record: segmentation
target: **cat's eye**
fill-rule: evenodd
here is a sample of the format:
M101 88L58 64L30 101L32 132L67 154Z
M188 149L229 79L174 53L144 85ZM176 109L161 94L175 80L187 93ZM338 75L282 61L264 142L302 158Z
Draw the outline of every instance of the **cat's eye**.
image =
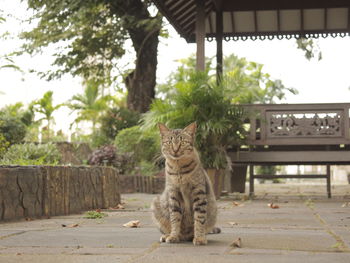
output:
M170 141L166 141L168 142L166 143L170 145L172 142Z

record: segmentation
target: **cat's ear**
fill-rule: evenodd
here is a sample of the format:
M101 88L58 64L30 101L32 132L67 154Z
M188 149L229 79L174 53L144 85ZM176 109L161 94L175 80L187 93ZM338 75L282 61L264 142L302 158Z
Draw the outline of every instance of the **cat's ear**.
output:
M164 125L165 124L159 123L158 122L159 131L160 129L160 134L163 135L168 132L169 132L169 128Z
M187 132L189 134L193 137L194 137L196 130L197 126L196 122L194 122L190 124L183 129L183 131Z

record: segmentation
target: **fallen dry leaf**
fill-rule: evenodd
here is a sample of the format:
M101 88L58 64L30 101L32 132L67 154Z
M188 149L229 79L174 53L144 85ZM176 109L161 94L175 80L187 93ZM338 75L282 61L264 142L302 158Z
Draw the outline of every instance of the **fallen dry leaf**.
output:
M241 207L245 205L244 204L234 201L233 204L233 206Z
M279 206L273 203L269 203L268 206L269 207L273 209L276 209L281 208Z
M96 209L95 211L99 213L101 213L101 209Z
M131 220L133 221L129 221L128 223L123 224L123 227L136 228L140 227L140 221L138 220Z
M344 207L349 207L350 206L350 202L346 202L348 203L345 203L341 206Z
M77 227L80 225L77 223L68 225L64 224L61 224L62 227L72 228Z
M111 207L108 209L114 210L125 209L125 207L121 204L116 205L115 207Z
M238 225L238 223L234 222L228 222L228 224L232 225L230 226Z
M35 219L28 217L26 217L25 220L28 221L33 221Z
M242 243L241 238L236 239L238 240L233 241L230 245L232 247L241 248L242 247Z

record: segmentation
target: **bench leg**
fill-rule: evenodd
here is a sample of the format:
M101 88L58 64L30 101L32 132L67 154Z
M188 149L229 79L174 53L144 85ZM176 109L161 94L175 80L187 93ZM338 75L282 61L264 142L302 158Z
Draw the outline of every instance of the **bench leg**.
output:
M249 168L250 173L250 177L249 194L250 198L253 198L254 194L254 165L250 165Z
M331 188L330 173L330 165L327 165L326 170L327 168L327 175L326 173L327 179L326 177L327 181L327 190L328 198L331 198Z

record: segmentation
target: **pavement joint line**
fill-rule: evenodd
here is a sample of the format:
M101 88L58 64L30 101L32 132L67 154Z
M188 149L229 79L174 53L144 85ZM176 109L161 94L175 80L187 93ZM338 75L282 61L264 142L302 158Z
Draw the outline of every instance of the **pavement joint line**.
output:
M254 227L249 225L243 226L245 225L239 225L239 227L239 228L244 229L260 229L283 230L306 230L315 231L324 229L324 227L311 227L293 226L276 227L266 226L254 226ZM237 229L238 227L222 226L220 227L223 229Z
M16 236L27 233L32 232L40 232L44 231L51 230L59 229L61 227L50 227L52 228L36 229L26 230L20 231L16 233L13 233L8 235L0 236L0 240L1 240L11 237Z
M350 248L348 247L344 241L341 236L337 235L331 228L327 222L323 219L317 211L316 211L312 201L311 199L311 202L306 203L305 205L312 211L314 216L317 220L323 227L324 231L334 238L337 243L335 245L337 246L333 247L337 249L341 252L350 252Z
M29 231L21 231L19 232L10 234L2 236L0 236L0 240L1 240L11 237L23 234Z
M229 255L260 255L264 254L275 255L280 255L294 253L315 254L315 253L326 254L331 254L338 253L340 252L334 251L314 250L310 251L302 250L282 249L270 249L262 248L264 249L254 248L233 248L229 251ZM345 251L341 253L349 254L349 251ZM271 251L267 254L266 251ZM259 252L263 250L263 253Z
M136 260L141 258L150 254L154 251L160 247L160 242L155 242L153 243L152 243L151 247L146 250L145 252L138 254L134 256L132 256L132 258L126 261L126 263L130 263L135 261Z

